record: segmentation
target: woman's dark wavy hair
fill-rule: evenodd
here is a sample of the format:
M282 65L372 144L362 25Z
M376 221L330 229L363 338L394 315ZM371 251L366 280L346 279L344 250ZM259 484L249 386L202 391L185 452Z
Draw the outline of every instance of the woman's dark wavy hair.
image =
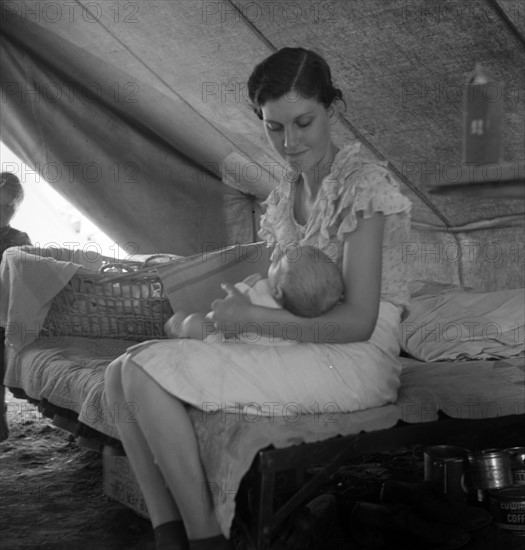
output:
M316 100L327 108L336 100L340 100L344 103L341 90L333 86L330 67L323 57L313 51L302 48L293 48L287 47L279 50L265 59L256 66L248 79L248 95L251 106L258 117L262 120L262 107L269 101L274 101L295 92L304 97Z

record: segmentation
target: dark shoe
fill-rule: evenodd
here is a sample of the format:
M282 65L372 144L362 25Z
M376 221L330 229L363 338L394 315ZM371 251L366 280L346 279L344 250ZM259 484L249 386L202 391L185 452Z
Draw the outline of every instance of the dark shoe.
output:
M364 547L373 549L386 548L396 541L406 541L406 547L415 547L427 550L453 550L467 544L470 540L468 533L458 527L429 522L416 515L408 506L401 504L384 505L362 502L358 502L353 509L351 516L351 527L353 540Z
M420 514L424 516L427 520L457 526L467 531L473 531L484 528L492 522L492 516L485 510L459 502L454 502L427 483L412 483L389 480L383 483L379 500L384 504L393 503L402 503L413 507Z

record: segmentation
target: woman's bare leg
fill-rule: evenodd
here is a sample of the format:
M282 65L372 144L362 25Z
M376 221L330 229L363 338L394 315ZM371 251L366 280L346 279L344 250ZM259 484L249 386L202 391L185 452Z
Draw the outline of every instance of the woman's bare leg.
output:
M105 375L106 383L106 397L109 405L118 404L115 410L123 414L115 419L120 437L140 486L146 502L153 527L172 521L181 520L181 515L161 473L155 463L153 455L137 421L128 421L124 419L130 415L124 415L126 404L131 402L126 399L122 386L122 376L123 362L114 362L108 368Z
M183 403L164 390L128 357L122 372L123 390L127 401L137 404L137 417L141 432L147 442L159 468L179 508L189 539L205 539L222 533L215 515L213 503L200 459L198 445L193 426ZM141 471L137 470L137 477L141 476Z

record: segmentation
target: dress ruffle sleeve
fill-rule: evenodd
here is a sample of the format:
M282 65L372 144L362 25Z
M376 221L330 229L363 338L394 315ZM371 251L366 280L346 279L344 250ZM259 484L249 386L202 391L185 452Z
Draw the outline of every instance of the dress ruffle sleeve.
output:
M280 200L280 189L277 187L270 193L265 201L261 205L265 212L260 219L260 228L258 232L258 236L269 244L275 243L278 240L275 231L277 219L277 206Z
M400 193L398 184L393 178L383 164L364 163L357 169L352 171L345 180L345 188L338 203L332 219L338 226L337 233L339 237L354 230L357 224L357 213L362 212L365 219L372 217L375 212L382 212L385 216L402 213L409 214L411 207L411 201Z

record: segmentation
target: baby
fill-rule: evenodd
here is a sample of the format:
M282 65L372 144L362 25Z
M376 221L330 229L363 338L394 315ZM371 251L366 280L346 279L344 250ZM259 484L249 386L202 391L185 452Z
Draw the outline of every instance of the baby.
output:
M267 278L263 278L260 274L251 275L234 286L249 298L252 304L273 308L283 308L300 317L317 317L327 312L341 299L344 289L341 274L335 263L324 253L314 246L298 246L293 249L293 254L287 254L274 252L274 258L268 270ZM211 341L219 341L225 338L210 318L211 312L204 316L198 312L187 316L184 312L177 312L165 323L165 333L172 338L190 338Z

